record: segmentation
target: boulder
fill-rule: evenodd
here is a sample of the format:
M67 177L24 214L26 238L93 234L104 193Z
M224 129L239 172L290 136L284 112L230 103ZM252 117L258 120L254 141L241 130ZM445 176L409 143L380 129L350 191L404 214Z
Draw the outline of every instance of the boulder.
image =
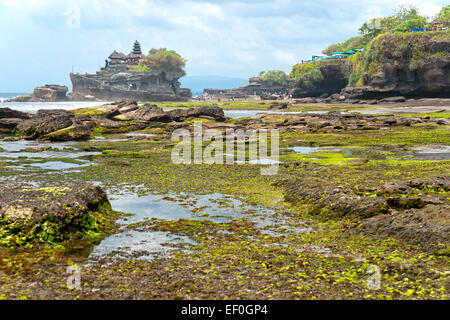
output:
M30 114L15 110L11 109L6 107L7 108L0 108L0 119L9 118L24 119L28 119L32 116Z
M213 106L203 106L201 107L185 109L178 109L167 111L172 121L180 122L185 120L189 118L203 118L201 117L212 119L218 121L223 121L226 119L224 114L223 109Z
M37 139L57 141L63 141L84 139L88 137L92 128L93 122L89 116L85 115L76 115L65 110L55 109L51 110L40 110L31 118L23 121L18 124L16 128L25 139Z
M163 109L152 105L144 105L142 108L116 116L115 119L120 120L127 120L149 122L171 122L169 121L181 122L189 118L200 118L202 117L212 119L218 121L223 121L226 119L223 111L221 108L212 106L205 106L196 108L180 109L176 109L165 112Z
M0 187L0 245L21 245L31 242L55 243L66 240L98 237L113 225L111 208L105 192L99 187L83 185L71 185L67 187L55 187L32 189L19 189Z
M68 86L52 85L47 85L40 87L36 87L33 92L33 100L48 101L52 102L53 101L63 101L67 99L66 94L68 90Z
M65 110L57 109L52 110L40 110L30 119L24 121L18 124L17 129L25 138L30 139L34 139L39 138L45 135L71 126L75 118L75 115Z
M137 109L130 112L125 113L115 117L115 119L122 120L142 121L147 122L169 122L171 119L169 115L161 108L155 106L149 105L145 105L142 107Z

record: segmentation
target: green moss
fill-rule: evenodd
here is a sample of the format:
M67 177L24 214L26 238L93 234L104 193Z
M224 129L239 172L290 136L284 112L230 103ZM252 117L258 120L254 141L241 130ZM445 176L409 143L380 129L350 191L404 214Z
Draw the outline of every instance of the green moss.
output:
M82 208L75 210L66 207L67 215L63 218L56 216L50 216L37 220L20 220L14 221L4 217L0 218L0 244L4 246L21 246L32 243L43 243L54 244L65 241L84 240L82 241L96 242L107 234L111 233L115 228L114 221L117 215L112 210L109 203L100 202L89 208ZM61 188L43 188L34 190L24 190L24 192L29 191L40 191L44 193L51 193L56 196L60 196L67 189Z

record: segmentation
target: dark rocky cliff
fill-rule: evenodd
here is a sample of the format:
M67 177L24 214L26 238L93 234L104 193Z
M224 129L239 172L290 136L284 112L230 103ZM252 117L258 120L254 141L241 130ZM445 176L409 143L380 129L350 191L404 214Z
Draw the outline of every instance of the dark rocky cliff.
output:
M305 76L300 80L297 81L295 86L291 93L294 98L313 97L317 97L325 95L327 96L338 93L347 86L349 79L350 69L346 62L342 60L338 61L330 61L312 62L317 65L314 70L305 72Z
M436 32L387 33L379 36L371 41L363 52L350 56L346 59L330 61L322 60L294 66L291 76L295 75L295 84L291 91L294 98L328 96L334 94L341 97L341 101L350 101L374 99L378 100L401 96L407 98L450 98L450 30Z
M77 74L71 73L70 76L73 86L73 92L69 95L72 100L116 100L125 99L153 101L184 101L191 97L191 93L189 89L181 89L178 79L184 74L172 72L166 72L162 70L152 70L143 72L131 71L114 73L110 72L99 72L96 74Z
M393 96L403 96L409 98L433 97L444 98L450 97L450 38L448 30L441 32L409 33L388 33L375 38L368 46L365 51L350 58L349 63L352 70L352 81L341 93L352 98L361 98L378 99Z

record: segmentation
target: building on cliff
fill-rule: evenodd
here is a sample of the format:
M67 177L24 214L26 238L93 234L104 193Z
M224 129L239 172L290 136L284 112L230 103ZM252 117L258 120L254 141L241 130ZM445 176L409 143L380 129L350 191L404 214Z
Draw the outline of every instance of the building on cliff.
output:
M144 71L136 68L143 56L140 43L136 41L133 46L132 50L128 55L115 51L111 54L105 62L105 67L94 74L79 74L71 73L70 76L73 87L73 91L68 96L73 100L110 100L127 99L151 101L183 101L188 99L192 96L190 89L180 88L180 83L178 80L184 75L180 72L167 72L162 69Z

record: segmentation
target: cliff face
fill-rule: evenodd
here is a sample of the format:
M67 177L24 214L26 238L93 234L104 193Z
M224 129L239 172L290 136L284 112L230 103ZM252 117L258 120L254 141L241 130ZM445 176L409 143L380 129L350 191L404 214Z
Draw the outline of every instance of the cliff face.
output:
M126 99L154 101L160 101L164 100L171 101L184 101L191 97L191 93L189 89L181 89L178 79L183 76L181 73L167 72L160 70L141 71L143 72L131 71L111 72L105 71L94 74L86 74L84 75L71 73L70 76L73 87L73 92L69 95L72 100L115 100Z
M345 61L341 60L337 61L328 61L312 62L316 65L309 70L309 66L297 65L299 69L306 69L299 71L304 73L296 82L296 84L291 93L294 98L313 97L317 97L323 95L329 95L338 93L347 85L349 80L350 70Z
M437 32L386 33L377 37L370 42L363 52L350 56L346 59L331 61L323 60L294 66L291 76L297 80L291 92L294 98L313 97L340 93L347 101L364 99L368 100L402 96L406 98L450 98L450 30Z
M449 31L441 32L384 34L374 39L368 46L365 51L350 58L349 63L352 73L349 85L341 93L352 98L380 99L391 96L403 96L411 98L424 97L435 97L446 98L450 97L450 40Z

